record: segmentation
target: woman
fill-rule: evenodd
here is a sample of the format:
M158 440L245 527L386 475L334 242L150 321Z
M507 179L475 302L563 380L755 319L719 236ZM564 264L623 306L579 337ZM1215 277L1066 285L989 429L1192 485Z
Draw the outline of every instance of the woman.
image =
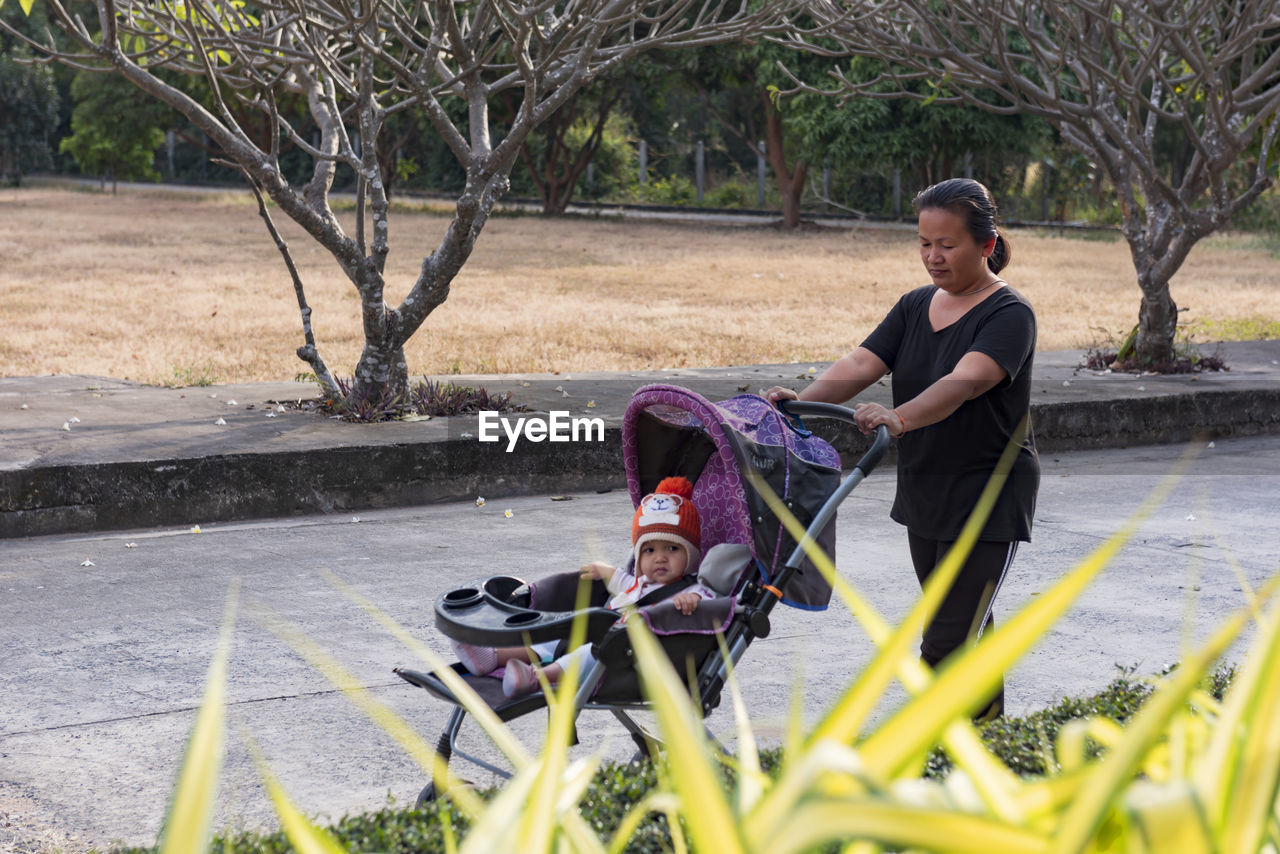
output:
M1013 468L976 545L922 637L922 659L932 667L992 624L991 605L1020 542L1029 540L1039 476L1039 465L1028 420L1032 364L1036 337L1035 315L1029 303L997 275L1010 261L1010 246L996 224L997 208L986 186L969 179L949 179L928 188L915 197L921 258L933 283L906 293L863 344L836 362L800 394L777 386L766 392L769 400L796 399L843 403L891 372L893 408L866 402L855 407L855 422L864 433L884 424L898 442L898 488L890 517L907 527L910 556L922 586L956 539L1008 443L1016 436L1023 436ZM974 718L987 721L1003 713L1003 688Z

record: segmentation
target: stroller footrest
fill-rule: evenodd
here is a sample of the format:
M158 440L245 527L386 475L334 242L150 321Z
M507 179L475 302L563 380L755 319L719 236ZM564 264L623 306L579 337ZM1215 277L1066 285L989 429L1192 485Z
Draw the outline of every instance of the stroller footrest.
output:
M478 676L469 673L461 663L455 663L452 668L480 698L488 706L505 722L546 706L546 699L541 690L516 698L507 698L503 693L501 680L487 676ZM423 688L433 695L445 701L466 708L464 704L435 672L427 673L406 668L395 668L394 672L408 683Z

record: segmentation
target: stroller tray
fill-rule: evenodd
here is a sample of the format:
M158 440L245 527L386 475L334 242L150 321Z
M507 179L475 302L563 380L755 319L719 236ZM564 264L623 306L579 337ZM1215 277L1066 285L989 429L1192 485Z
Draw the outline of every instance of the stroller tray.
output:
M529 608L528 586L521 579L510 576L500 575L472 581L443 593L435 601L435 625L444 635L460 642L484 646L517 646L568 638L575 619L586 619L587 639L593 641L602 637L619 618L618 612L603 607L593 607L578 611L542 611Z

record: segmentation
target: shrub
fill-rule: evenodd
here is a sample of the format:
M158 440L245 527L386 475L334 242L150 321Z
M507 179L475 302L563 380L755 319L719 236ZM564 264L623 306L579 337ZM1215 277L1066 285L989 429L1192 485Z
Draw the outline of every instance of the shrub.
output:
M405 395L394 395L384 389L375 396L353 394L354 379L337 377L336 381L343 400L320 398L293 404L299 408L341 418L346 421L367 423L407 419L413 417L435 417L472 414L482 410L505 411L525 411L527 407L511 403L509 392L492 396L484 387L478 389L446 382L434 382L427 376L409 387Z
M744 182L740 180L728 180L712 189L704 194L704 204L709 207L726 208L747 208L754 207L755 201L755 191Z

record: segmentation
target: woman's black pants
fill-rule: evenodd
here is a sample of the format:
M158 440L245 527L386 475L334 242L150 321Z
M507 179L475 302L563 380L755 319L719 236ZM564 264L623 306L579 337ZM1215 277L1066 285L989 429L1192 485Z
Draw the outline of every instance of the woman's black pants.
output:
M973 548L933 618L924 629L921 650L921 659L931 667L935 667L952 652L979 638L984 630L993 625L992 610L994 600L1016 553L1017 542L979 542ZM931 539L908 532L909 549L917 576L922 587L954 543ZM974 714L974 719L984 721L1000 716L1003 711L1003 684L994 697Z

